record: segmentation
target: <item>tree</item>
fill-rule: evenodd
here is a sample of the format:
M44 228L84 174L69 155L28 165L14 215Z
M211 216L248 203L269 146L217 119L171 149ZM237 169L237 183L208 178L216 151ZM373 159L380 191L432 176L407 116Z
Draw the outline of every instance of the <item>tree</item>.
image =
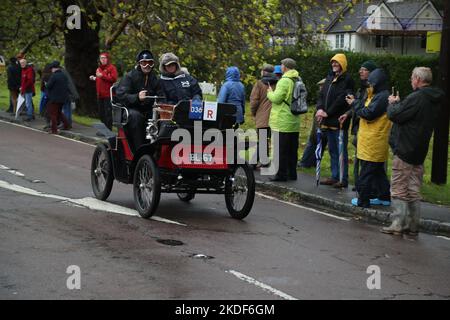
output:
M447 180L448 146L449 138L450 101L449 92L450 92L449 69L449 57L448 53L450 49L449 47L450 37L449 26L450 28L450 4L447 0L444 5L444 11L443 28L441 41L440 60L441 73L438 82L440 86L446 94L440 112L434 134L433 150L432 171L431 182L438 184L445 184Z

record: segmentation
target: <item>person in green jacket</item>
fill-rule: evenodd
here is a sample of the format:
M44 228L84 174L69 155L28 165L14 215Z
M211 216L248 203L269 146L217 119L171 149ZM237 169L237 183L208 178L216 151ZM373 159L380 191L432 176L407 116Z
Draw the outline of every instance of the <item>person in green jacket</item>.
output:
M300 123L300 116L292 114L290 108L294 86L299 74L296 70L296 62L290 58L286 58L281 61L281 67L283 75L276 85L275 90L269 85L267 97L272 103L272 107L269 120L269 125L273 133L279 135L279 166L277 174L269 180L274 181L297 180L297 172L296 167L298 159L298 154Z

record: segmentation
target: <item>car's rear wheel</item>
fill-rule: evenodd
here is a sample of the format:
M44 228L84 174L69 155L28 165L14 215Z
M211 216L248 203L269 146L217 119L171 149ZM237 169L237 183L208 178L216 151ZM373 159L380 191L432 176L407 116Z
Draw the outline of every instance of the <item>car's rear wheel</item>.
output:
M135 169L133 183L133 190L136 209L137 209L142 218L148 218L152 216L157 209L160 199L161 189L159 171L154 161L150 155L144 155L139 160Z
M111 193L114 177L111 157L109 152L104 144L99 144L96 148L93 155L91 163L91 183L94 194L97 199L102 200L106 200Z

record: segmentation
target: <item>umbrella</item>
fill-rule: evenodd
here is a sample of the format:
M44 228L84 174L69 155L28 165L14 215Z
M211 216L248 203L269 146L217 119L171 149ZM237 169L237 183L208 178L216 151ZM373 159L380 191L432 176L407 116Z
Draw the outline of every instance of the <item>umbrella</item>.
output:
M15 119L18 119L18 117L20 114L22 107L25 103L25 99L23 95L21 94L19 94L17 101L16 112Z
M339 145L338 143L339 151L339 182L342 183L343 183L344 163L344 143L343 138L344 132L342 129L342 124L340 125L339 136Z
M317 187L320 183L320 168L322 156L322 132L319 125L317 128L316 135L317 143L315 152L316 162L316 185Z

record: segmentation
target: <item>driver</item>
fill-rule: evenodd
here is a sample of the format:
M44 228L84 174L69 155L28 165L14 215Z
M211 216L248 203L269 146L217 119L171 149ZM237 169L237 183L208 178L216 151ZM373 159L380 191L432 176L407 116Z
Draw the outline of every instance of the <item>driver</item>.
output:
M180 66L179 59L175 54L170 52L162 55L160 59L160 63L159 70L161 74L161 83L167 103L175 105L182 100L193 100L195 99L202 100L202 92L197 80L188 74L182 71Z
M154 100L145 98L147 96L165 96L160 84L160 80L156 76L153 70L155 63L153 55L149 50L143 50L136 56L136 67L125 75L120 82L116 90L117 99L123 104L129 108L129 115L127 127L132 144L136 151L145 141L145 133L146 117L143 112L148 112L152 116L150 111Z

